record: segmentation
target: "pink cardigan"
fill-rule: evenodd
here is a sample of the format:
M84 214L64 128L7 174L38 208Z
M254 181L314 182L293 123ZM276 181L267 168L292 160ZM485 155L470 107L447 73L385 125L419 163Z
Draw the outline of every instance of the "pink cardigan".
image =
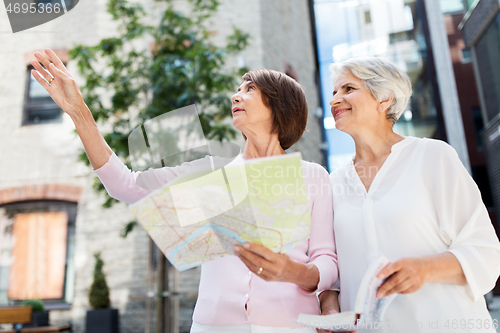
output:
M198 299L193 316L193 321L201 324L221 326L252 324L279 327L297 327L295 321L300 313L319 314L319 304L315 292L307 292L293 283L283 282L267 282L251 272L237 256L227 256L202 265ZM330 288L337 280L338 276L337 260L334 241L332 192L327 171L318 164L303 161L302 165L311 209L311 232L309 240L304 242L289 250L286 254L294 260L304 263L313 263L319 270L320 278L316 292ZM138 186L135 181L140 172L131 172L114 153L105 165L94 171L101 180L110 196L128 203L132 203L153 191ZM165 183L182 174L187 173L193 168L193 163L184 163L179 167L157 169L155 174Z

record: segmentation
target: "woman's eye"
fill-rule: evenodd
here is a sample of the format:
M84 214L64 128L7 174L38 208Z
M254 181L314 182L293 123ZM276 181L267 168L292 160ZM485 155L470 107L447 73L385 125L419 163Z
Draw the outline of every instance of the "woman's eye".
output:
M248 91L253 90L255 90L255 87L251 86L249 86L248 89Z
M348 92L352 90L353 90L355 89L351 87L347 87L346 90Z

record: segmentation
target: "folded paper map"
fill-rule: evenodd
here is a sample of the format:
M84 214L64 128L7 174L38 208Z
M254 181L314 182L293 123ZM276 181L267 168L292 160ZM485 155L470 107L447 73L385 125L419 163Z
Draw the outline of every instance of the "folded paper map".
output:
M310 211L306 188L302 172L300 152L284 155L247 160L239 156L226 163L219 163L210 159L211 169L182 176L166 184L130 206L131 210L159 248L176 268L181 271L224 256L233 255L233 246L247 241L262 245L276 252L284 252L309 238L310 228ZM213 166L224 165L218 168Z
M376 292L385 280L377 278L378 273L390 262L386 257L380 256L370 264L360 284L357 295L354 307L354 311L344 311L339 313L327 315L320 315L300 314L297 320L297 322L308 327L324 329L339 332L353 331L359 329L371 329L379 327L385 313L389 305L397 295L396 293L380 299L376 297Z

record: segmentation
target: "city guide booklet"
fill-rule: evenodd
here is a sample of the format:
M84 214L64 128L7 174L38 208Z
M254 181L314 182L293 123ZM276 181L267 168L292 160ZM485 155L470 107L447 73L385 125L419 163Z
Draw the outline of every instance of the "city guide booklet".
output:
M244 160L241 155L225 163L207 156L212 169L179 177L154 191L129 207L156 244L177 270L182 271L228 255L234 255L233 249L234 245L250 242L265 246L275 252L283 252L308 239L310 232L310 208L301 167L301 153L293 153L249 160ZM223 165L216 170L214 166Z
M298 323L311 327L326 329L339 332L348 331L364 328L372 328L381 323L384 313L389 305L398 294L393 294L381 299L376 298L376 291L384 281L377 278L378 273L390 262L387 258L381 256L371 263L363 277L359 287L354 307L354 311L346 311L334 314L326 315L320 315L300 314L297 320Z

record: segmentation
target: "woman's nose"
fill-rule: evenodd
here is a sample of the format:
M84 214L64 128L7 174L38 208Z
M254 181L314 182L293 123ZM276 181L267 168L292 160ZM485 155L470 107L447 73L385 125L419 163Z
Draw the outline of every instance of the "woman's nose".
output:
M336 93L335 95L334 93L331 99L329 104L332 106L334 106L341 103L343 99L340 95L339 97L339 93Z
M241 101L241 97L237 94L239 93L234 94L231 98L231 100L233 104L237 103Z

